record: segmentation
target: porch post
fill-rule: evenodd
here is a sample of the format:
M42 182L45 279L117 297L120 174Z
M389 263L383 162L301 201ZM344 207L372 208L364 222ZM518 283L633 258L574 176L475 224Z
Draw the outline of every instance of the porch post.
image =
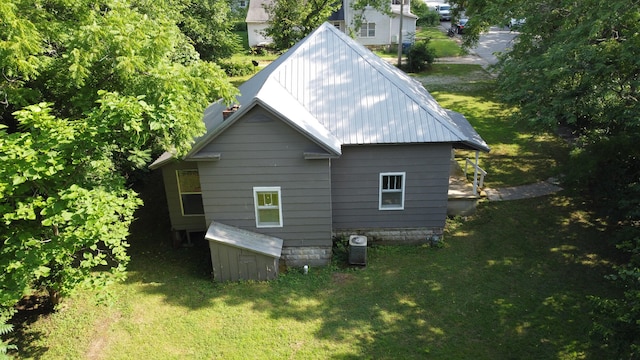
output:
M479 151L476 150L475 155L474 177L473 182L473 188L474 194L477 194L478 182L478 177L479 157Z

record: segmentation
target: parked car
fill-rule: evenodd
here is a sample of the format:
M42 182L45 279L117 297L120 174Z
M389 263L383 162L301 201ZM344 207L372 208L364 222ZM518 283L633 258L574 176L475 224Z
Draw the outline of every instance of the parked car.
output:
M436 5L435 9L439 16L440 21L447 21L451 20L451 6L447 4L438 4L440 5Z
M452 23L452 29L453 27L455 33L459 34L463 34L464 30L465 26L466 27L469 20L468 18L462 18Z
M517 28L523 25L526 21L523 17L523 19L519 19L511 18L510 20L509 27L512 28Z

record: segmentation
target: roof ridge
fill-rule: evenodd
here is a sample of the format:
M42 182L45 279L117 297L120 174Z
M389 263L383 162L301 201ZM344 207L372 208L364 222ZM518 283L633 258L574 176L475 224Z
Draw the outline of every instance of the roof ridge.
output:
M282 62L283 63L290 59L296 54L299 49L311 46L308 40L320 34L326 30L330 31L337 35L343 43L354 51L358 53L363 60L367 62L369 66L386 79L395 85L397 89L410 98L422 109L433 116L432 112L433 108L426 107L420 99L416 99L413 92L407 91L408 82L400 81L400 76L414 84L423 88L428 96L430 101L434 102L440 111L436 112L443 118L441 120L434 116L439 123L457 136L462 141L465 137L464 133L452 123L454 122L445 109L436 101L422 84L403 71L378 56L361 44L353 40L344 33L328 22L324 22L323 24L285 53L286 57ZM390 73L385 73L377 65L380 64ZM271 71L268 76L271 77L275 71ZM292 95L292 97L298 101L296 97Z

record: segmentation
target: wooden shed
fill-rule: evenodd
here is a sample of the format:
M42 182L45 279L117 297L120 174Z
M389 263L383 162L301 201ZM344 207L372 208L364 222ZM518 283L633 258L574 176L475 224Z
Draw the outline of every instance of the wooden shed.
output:
M208 240L211 255L214 280L219 281L258 280L271 280L278 276L279 261L283 243L282 239L253 232L212 221L204 238Z

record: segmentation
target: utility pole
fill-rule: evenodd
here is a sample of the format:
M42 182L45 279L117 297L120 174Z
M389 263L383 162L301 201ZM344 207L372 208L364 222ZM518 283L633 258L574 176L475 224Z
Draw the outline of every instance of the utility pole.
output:
M403 19L403 15L404 1L406 0L400 0L401 4L400 5L400 19L399 24L398 45L398 55L397 66L400 68L402 64L402 37Z

